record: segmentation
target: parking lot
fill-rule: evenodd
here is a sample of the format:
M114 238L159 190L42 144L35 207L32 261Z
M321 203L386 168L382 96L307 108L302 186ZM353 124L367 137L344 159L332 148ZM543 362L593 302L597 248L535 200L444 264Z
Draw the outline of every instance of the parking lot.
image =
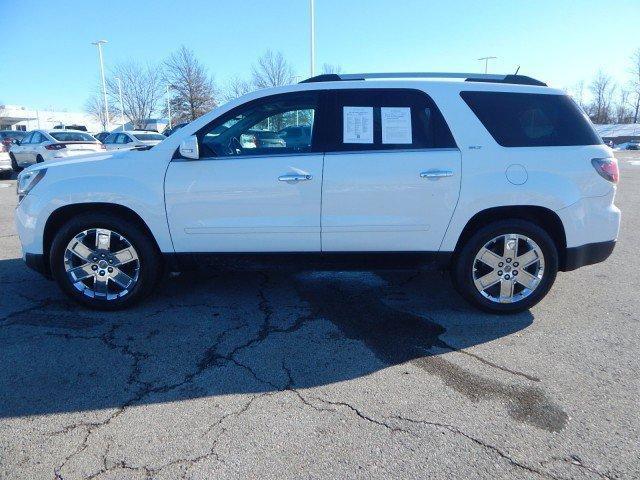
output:
M0 478L335 478L639 478L638 438L639 434L640 257L638 251L640 224L640 152L618 152L622 177L617 203L624 213L618 246L607 262L560 275L547 298L528 313L502 317L480 313L463 302L453 290L448 277L436 272L352 273L204 272L167 278L157 294L133 310L111 313L87 311L68 301L55 285L24 266L13 222L15 180L0 181Z

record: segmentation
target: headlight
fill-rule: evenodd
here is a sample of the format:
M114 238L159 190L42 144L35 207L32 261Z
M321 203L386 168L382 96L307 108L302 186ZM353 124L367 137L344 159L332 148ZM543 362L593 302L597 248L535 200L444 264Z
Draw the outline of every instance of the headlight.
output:
M18 202L20 202L35 186L43 178L46 173L47 169L43 167L42 169L25 171L21 172L18 176L17 181L17 188Z

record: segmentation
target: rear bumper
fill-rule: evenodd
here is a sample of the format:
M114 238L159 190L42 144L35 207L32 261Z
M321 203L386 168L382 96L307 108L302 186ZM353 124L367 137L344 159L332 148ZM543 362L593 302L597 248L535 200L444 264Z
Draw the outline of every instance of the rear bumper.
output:
M601 262L605 260L610 256L614 249L616 242L617 241L614 240L608 241L586 244L578 247L571 247L566 249L566 256L564 264L561 269L564 271L571 271L584 266Z

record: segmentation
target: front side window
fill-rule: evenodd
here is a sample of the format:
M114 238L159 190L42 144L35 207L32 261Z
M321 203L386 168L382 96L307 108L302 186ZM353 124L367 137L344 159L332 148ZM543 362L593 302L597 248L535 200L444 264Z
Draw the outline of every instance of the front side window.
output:
M117 144L123 144L130 143L131 141L131 139L125 134L121 133L117 135L115 142Z
M42 143L48 140L39 132L34 132L33 136L30 143L34 144L38 144Z
M499 145L506 147L574 146L583 145L597 145L603 143L590 125L589 120L571 98L565 95L537 94L501 92L462 91L460 95Z
M199 140L201 157L223 157L249 155L268 155L290 153L304 153L312 150L312 134L317 110L318 96L317 92L301 92L274 96L241 106L215 120L197 134ZM291 138L285 133L292 127L301 127L308 134Z
M116 140L117 134L111 134L107 135L107 136L103 141L103 143L108 144L115 143L115 138Z
M456 147L453 137L441 113L431 98L423 92L415 90L399 89L344 89L335 92L336 98L334 113L332 150L341 151L413 149L450 148Z

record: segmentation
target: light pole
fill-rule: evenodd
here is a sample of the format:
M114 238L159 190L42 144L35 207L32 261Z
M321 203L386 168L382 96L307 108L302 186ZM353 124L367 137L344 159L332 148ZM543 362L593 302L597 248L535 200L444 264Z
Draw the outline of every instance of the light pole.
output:
M120 102L121 110L121 121L122 129L123 133L125 131L124 112L123 101L121 84L121 80L119 77L115 77L118 83L119 98Z
M488 61L492 59L496 59L498 57L492 56L486 56L488 57L484 57L477 59L480 61L485 61L485 75L488 71Z
M314 9L315 0L310 0L310 62L310 67L311 77L315 76L315 7Z
M171 108L170 107L170 99L169 92L170 86L168 83L166 87L167 101L168 118L169 122L169 129L172 129Z
M109 115L107 99L106 86L104 70L102 50L102 45L108 42L105 40L100 40L91 43L97 46L99 56L101 75L103 95L105 116L106 121L105 123L108 127L109 121Z

